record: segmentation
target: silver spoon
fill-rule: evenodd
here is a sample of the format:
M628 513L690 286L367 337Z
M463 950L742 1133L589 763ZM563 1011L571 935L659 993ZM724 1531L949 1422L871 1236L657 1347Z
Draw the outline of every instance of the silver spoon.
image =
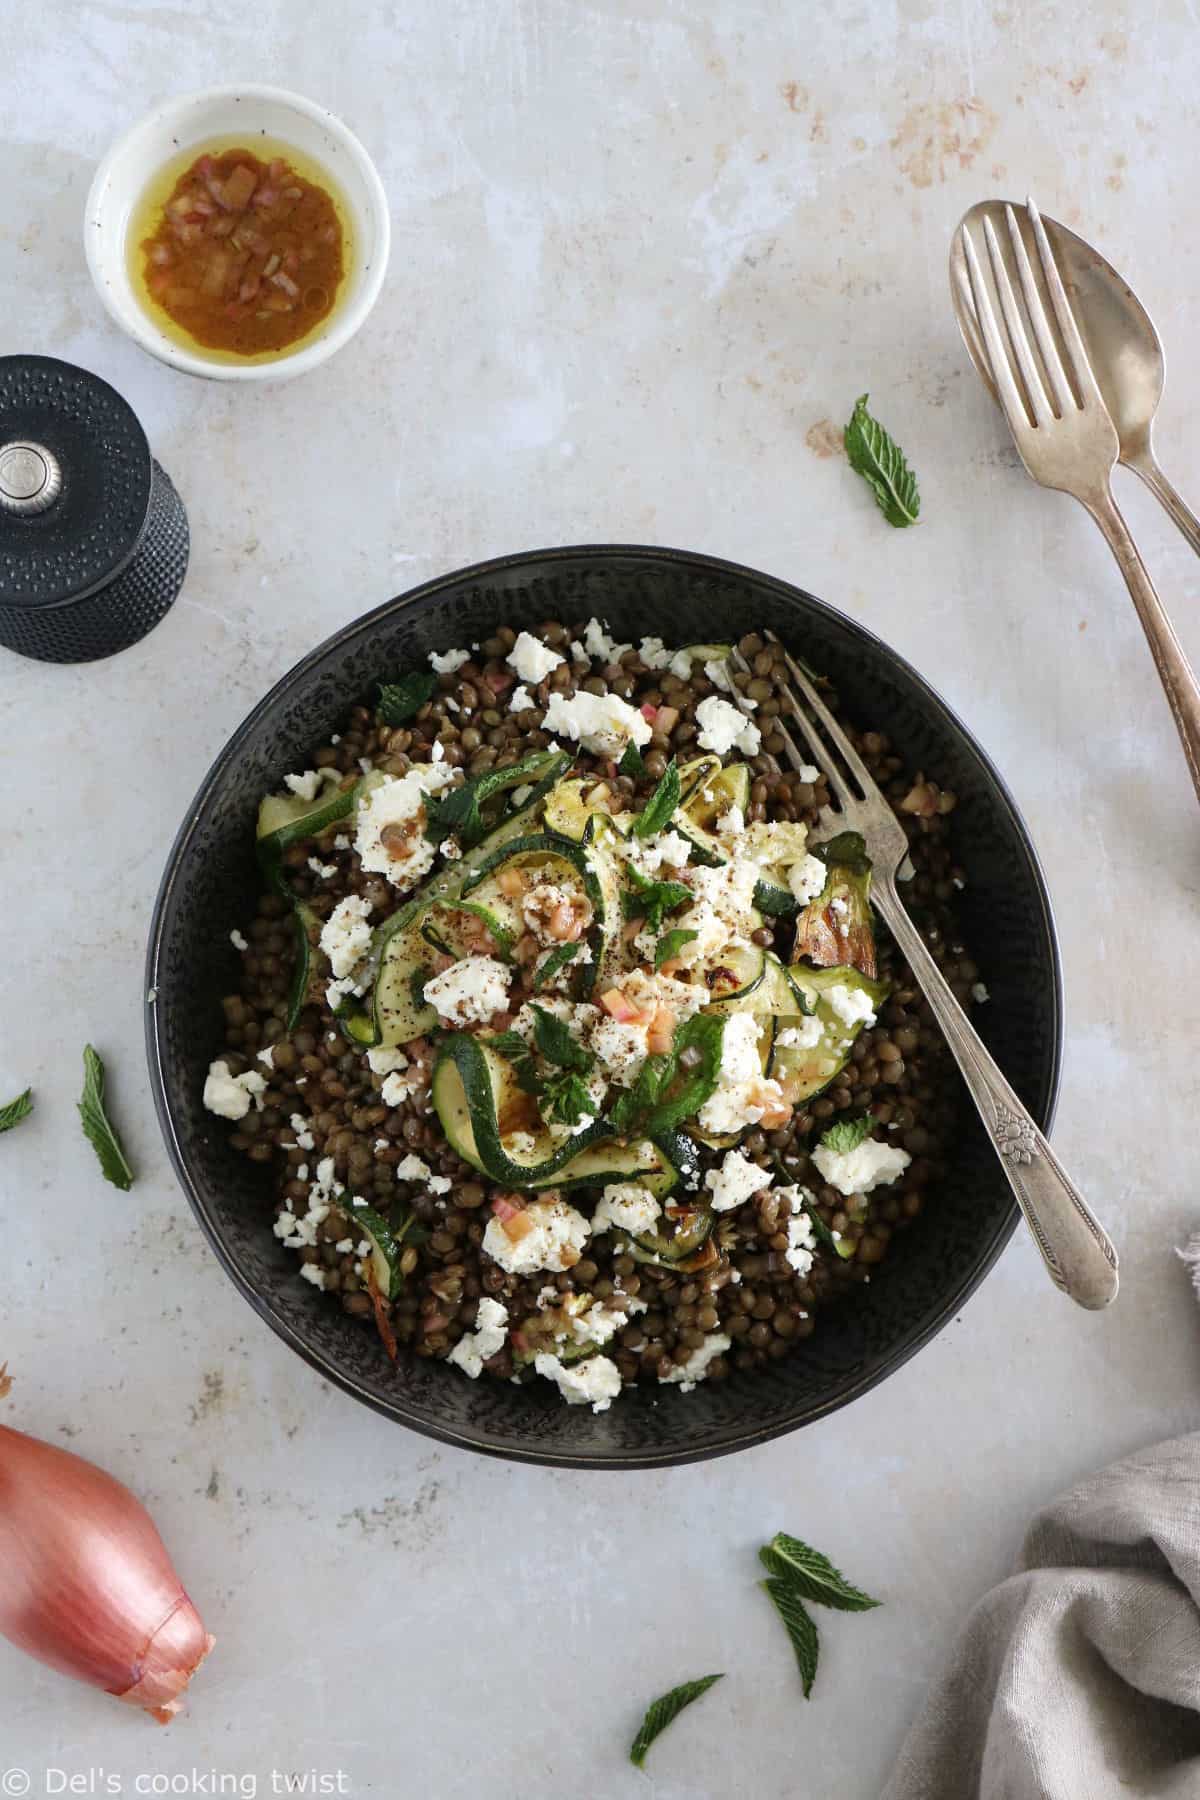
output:
M1043 214L1042 218L1098 384L1119 436L1118 460L1139 475L1166 510L1196 553L1200 556L1200 522L1162 470L1153 449L1152 428L1165 380L1165 354L1154 324L1130 287L1097 250L1062 224ZM951 288L956 317L966 348L982 380L999 404L972 310L965 306L952 269ZM988 200L975 204L959 222L983 242L983 220L987 216L998 233L1005 231L1005 207L1010 204L1024 228L1025 208L1002 200ZM1035 254L1031 235L1027 249Z

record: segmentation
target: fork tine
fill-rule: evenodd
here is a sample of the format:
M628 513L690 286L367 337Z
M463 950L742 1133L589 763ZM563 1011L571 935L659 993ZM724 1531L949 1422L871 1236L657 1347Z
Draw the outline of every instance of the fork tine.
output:
M985 214L983 220L983 229L993 276L1010 342L1018 363L1026 393L1032 408L1035 420L1039 426L1048 424L1054 415L1035 361L991 219Z
M1011 364L988 293L972 239L964 224L960 232L975 314L979 324L995 386L1010 427L1015 436L1023 428L1028 430L1031 423L1025 404L1016 385Z
M1033 228L1042 268L1082 404L1104 404L1051 248L1040 214L1032 198L1027 198L1026 206Z
M859 784L863 797L870 796L875 790L875 782L864 762L841 726L827 707L815 686L786 649L781 645L792 681L821 721L842 758ZM792 698L796 719L802 726L808 723L802 710ZM779 643L779 639L773 631L768 630L766 635L772 642ZM813 744L815 735L805 731L808 741ZM829 759L825 749L825 756L817 758L822 764ZM814 740L820 744L819 736Z
M1006 204L1006 213L1009 235L1027 310L1032 323L1040 354L1054 391L1059 417L1074 409L1077 403L1066 374L1043 301L1030 264L1022 234L1012 207Z
M793 722L799 726L813 757L843 806L853 805L856 798L825 746L814 732L809 722L789 694L793 712ZM786 726L777 718L776 725L784 737L789 761L796 772L810 766L799 750ZM735 646L733 656L742 672L750 673L749 665ZM744 712L752 719L753 713L745 705L744 698L734 686L734 698ZM777 643L773 633L767 633Z

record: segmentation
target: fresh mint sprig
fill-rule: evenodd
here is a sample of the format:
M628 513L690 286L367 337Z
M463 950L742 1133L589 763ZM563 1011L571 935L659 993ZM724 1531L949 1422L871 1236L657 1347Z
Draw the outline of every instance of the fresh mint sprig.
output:
M857 400L850 420L844 429L843 440L850 466L867 481L884 516L893 527L904 528L916 523L920 509L920 498L916 478L902 451L885 429L867 410L868 394L863 394Z

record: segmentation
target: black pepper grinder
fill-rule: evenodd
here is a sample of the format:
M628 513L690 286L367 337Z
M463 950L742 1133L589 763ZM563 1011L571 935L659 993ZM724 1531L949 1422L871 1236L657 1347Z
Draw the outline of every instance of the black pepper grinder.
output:
M166 614L182 586L190 554L187 516L172 482L152 456L145 433L129 404L107 383L90 372L50 357L22 355L0 358L0 644L33 659L69 663L108 657L138 641Z

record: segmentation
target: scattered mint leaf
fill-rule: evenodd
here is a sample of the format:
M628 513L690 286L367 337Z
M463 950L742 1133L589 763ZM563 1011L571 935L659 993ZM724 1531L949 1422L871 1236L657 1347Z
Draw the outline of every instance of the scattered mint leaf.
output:
M644 1120L643 1131L653 1136L673 1129L683 1121L695 1115L717 1086L721 1061L725 1020L723 1015L696 1014L679 1025L675 1031L670 1059L671 1067L669 1078L661 1084L654 1103ZM698 1051L697 1059L684 1062L684 1052Z
M632 1086L622 1090L610 1109L609 1116L614 1129L621 1135L630 1135L656 1103L663 1088L674 1072L676 1062L672 1054L655 1053L646 1057Z
M0 1108L0 1134L13 1128L31 1113L33 1108L31 1087L26 1089L12 1101Z
M531 1047L517 1030L508 1030L488 1040L492 1048L511 1064L519 1086L524 1092L537 1095L543 1091L544 1084L537 1072Z
M784 1577L770 1576L759 1584L772 1600L788 1633L795 1655L800 1674L804 1697L809 1699L817 1669L819 1650L817 1627L807 1610L800 1595Z
M777 1533L769 1545L759 1551L760 1560L773 1577L787 1584L799 1597L841 1611L863 1611L873 1609L881 1604L848 1582L826 1557L803 1542L784 1533Z
M672 758L643 811L634 818L632 828L634 835L640 838L647 838L656 835L668 825L679 804L681 792L680 780L676 760Z
M595 1104L582 1077L578 1073L567 1072L550 1080L547 1084L542 1108L543 1116L550 1121L573 1126L595 1109Z
M675 928L662 935L655 948L654 963L655 970L659 969L666 963L674 959L685 944L697 938L698 934L695 930Z
M564 966L572 960L581 947L581 941L560 944L551 949L537 968L534 974L531 986L531 992L536 993L542 990Z
M618 773L636 780L645 778L648 774L644 760L637 745L630 741L623 753L618 765Z
M656 932L660 929L666 915L692 899L692 891L682 883L674 881L655 882L643 875L631 865L627 865L627 873L633 883L633 891L626 890L622 895L622 905L625 918L644 917L648 928Z
M723 1677L723 1671L681 1684L653 1701L648 1708L630 1750L630 1761L639 1768L644 1767L646 1753L656 1739L684 1709L698 1699Z
M839 1153L851 1152L856 1149L870 1136L875 1122L869 1113L858 1117L839 1119L822 1133L820 1141L822 1146Z
M844 429L843 440L850 466L867 481L885 518L895 527L904 528L916 522L920 508L920 498L916 479L902 452L884 428L867 410L868 394L863 394L857 400L850 420Z
M104 1068L101 1059L92 1046L86 1045L83 1052L84 1068L84 1087L78 1106L84 1132L95 1149L104 1177L119 1188L127 1191L133 1183L133 1174L114 1129L107 1117L104 1107Z
M531 1010L534 1016L534 1040L537 1051L549 1062L567 1071L588 1073L594 1065L595 1057L574 1039L566 1022L536 1003L531 1003Z
M380 684L380 697L376 710L383 722L390 726L402 725L414 716L431 696L437 686L437 676L431 672L417 671L403 676L396 682Z

